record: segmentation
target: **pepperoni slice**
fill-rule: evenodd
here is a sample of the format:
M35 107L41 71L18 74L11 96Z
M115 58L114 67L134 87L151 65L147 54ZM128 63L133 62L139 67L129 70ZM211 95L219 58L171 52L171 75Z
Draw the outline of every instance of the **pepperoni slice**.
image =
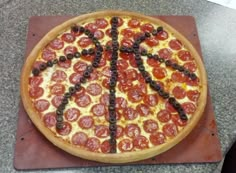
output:
M30 77L29 79L29 83L30 87L37 87L43 82L43 78L41 77L36 76L38 77L33 76L35 77Z
M158 130L159 127L158 126L157 122L151 119L147 120L143 122L143 126L144 130L148 133L152 133Z
M72 137L72 143L75 145L81 146L85 146L86 142L87 144L88 136L83 132L79 132L75 133Z
M58 64L60 67L67 69L71 66L71 61L69 60L67 60L64 62L59 61Z
M71 27L70 33L77 37L78 36L79 36L83 33L81 32L74 32L72 28ZM75 26L76 26L76 25L75 24Z
M81 87L81 89L75 93L76 97L79 97L85 94L85 88L83 87Z
M148 23L146 23L140 26L141 31L146 32L152 32L154 29L153 25Z
M139 128L137 124L128 124L125 128L125 133L128 137L133 138L134 138L140 135L141 131L140 126Z
M57 50L59 50L63 48L64 47L64 43L61 39L57 38L55 39L49 43L49 45L52 49Z
M139 149L144 149L150 147L148 146L149 142L148 139L144 136L140 136L142 135L139 136L135 138L134 137L133 143L134 147L138 148Z
M167 32L163 30L163 31L158 32L156 38L159 40L165 40L169 37Z
M182 104L183 110L184 108L185 113L190 114L194 113L196 111L196 107L193 103L189 102L186 102Z
M111 77L111 72L110 67L105 67L101 70L103 71L101 72L103 76L110 77Z
M138 105L137 104L136 109L141 116L147 116L152 113L148 105L142 103Z
M111 29L110 28L106 30L105 33L107 36L111 37Z
M36 61L33 66L35 68L39 68L42 63L45 63L42 61Z
M67 76L65 72L61 70L56 70L52 75L51 80L55 81L56 82L61 82L66 80Z
M117 126L116 138L119 138L124 135L124 130L122 126L118 125Z
M88 138L86 145L87 148L91 151L97 151L100 147L100 140L94 137L90 137L92 138Z
M99 104L92 105L94 106L91 108L91 112L95 115L98 116L102 116L106 113L106 109L105 105L99 103Z
M127 101L122 97L117 97L116 100L116 108L118 109L122 109L127 107Z
M70 82L73 84L75 84L80 82L80 78L82 77L82 73L72 73L69 78Z
M133 148L133 144L131 140L129 139L125 139L121 140L118 144L118 147L120 151L124 152L131 151Z
M96 30L94 33L94 37L98 39L102 39L104 36L104 32L100 30Z
M82 61L78 61L78 62L74 64L73 68L75 72L84 72L87 66L87 64L86 63Z
M133 120L138 117L138 112L134 109L130 107L126 108L124 108L123 113L124 118L127 120Z
M166 100L165 106L167 111L172 112L176 112L175 108L167 101Z
M126 76L126 80L136 80L137 78L138 73L137 72L135 69L129 69L125 71Z
M165 124L162 129L163 133L167 136L169 137L173 137L177 135L178 133L178 129L176 125L172 123L168 123L170 124Z
M96 24L97 23L87 23L89 24L85 25L85 28L89 30L90 32L94 33L97 29L98 28Z
M145 42L146 44L151 47L157 46L159 44L158 40L152 37L148 38L145 40Z
M63 95L56 95L56 97L55 95L51 101L53 105L53 106L57 108L61 103L63 99Z
M69 33L64 33L61 38L62 40L68 43L71 43L75 41L75 38L73 34Z
M65 55L72 54L76 53L77 52L77 48L73 46L68 46L63 50L65 51L63 51Z
M118 22L117 26L119 27L119 26L123 25L124 22L122 18L118 17L117 16ZM110 22L111 24L111 21Z
M102 87L98 84L97 83L93 83L88 85L86 90L89 94L94 96L99 95L100 95L102 91Z
M170 59L171 58L173 53L172 52L170 49L167 48L163 48L159 50L158 53L160 57L166 59Z
M134 40L138 39L139 38L142 36L144 36L144 33L142 32L136 32L134 36Z
M106 138L109 134L109 130L107 126L103 125L97 125L96 127L95 125L95 129L94 132L97 137L102 138Z
M104 153L109 153L111 148L110 145L110 144L109 140L104 140L106 141L102 142L101 147L101 151Z
M94 125L94 121L92 117L90 116L84 116L80 118L78 123L81 128L84 129L89 129L90 128Z
M167 110L160 110L157 114L157 118L159 121L165 123L163 122L168 122L171 118L171 113Z
M108 24L107 20L103 18L98 18L100 19L96 19L95 23L98 28L103 29L107 27L108 25Z
M194 80L190 79L192 78L187 78L186 80L186 84L190 86L198 86L199 84L199 78L198 77Z
M169 42L169 47L174 50L180 50L182 48L182 44L178 39L174 39Z
M126 60L131 60L132 59L134 60L134 63L132 65L134 67L136 65L137 68L136 61L135 62L134 55L130 53L120 52L119 56L122 58ZM134 66L133 65L134 65Z
M149 105L150 106L156 106L158 103L158 98L157 94L149 94L144 96L144 100L143 100L145 104Z
M100 102L105 105L108 106L109 104L109 94L108 93L104 93L100 98Z
M80 111L76 108L70 108L66 110L65 115L66 120L72 122L76 121L79 117L80 115Z
M176 124L174 125L181 126L182 127L187 125L187 121L181 120L178 114L173 114L171 117L172 121Z
M129 66L129 65L126 60L122 59L121 59L117 61L117 69L121 71L126 70Z
M71 131L72 130L72 126L67 122L64 122L63 125L62 129L56 129L56 130L59 134L63 136L67 136Z
M58 95L60 95L64 93L65 91L65 86L63 84L57 83L53 85L50 87L50 90L51 94Z
M48 127L50 128L56 125L56 116L55 112L50 112L46 114L43 116L43 121L47 128Z
M152 72L154 76L158 79L162 79L166 77L167 73L165 68L161 67L155 67L157 68L153 68Z
M196 64L193 62L186 62L184 65L185 68L187 69L191 72L195 72L197 68Z
M88 77L88 81L93 81L98 79L98 72L94 69L92 73L91 72L89 79Z
M42 52L42 58L47 61L50 60L57 58L56 57L56 53L50 49L46 48L44 48Z
M187 61L192 60L192 57L189 51L184 50L180 50L178 53L178 57L183 61Z
M123 29L121 32L122 35L126 38L132 38L134 35L133 29L132 31L130 28L125 28L127 29Z
M34 88L30 88L29 93L30 97L36 99L34 98L38 98L42 96L44 92L43 88L39 87L32 87Z
M187 97L192 101L196 102L198 99L200 95L200 92L196 90L190 90L188 91L187 92Z
M89 105L91 103L91 99L89 95L85 94L84 94L82 95L81 95L75 99L76 104L81 107L85 107Z
M128 23L128 26L132 28L136 28L140 26L140 21L136 19L130 19Z
M185 98L186 94L185 90L181 87L179 86L178 86L174 87L174 89L172 91L172 92L175 97L175 98L180 99L181 99Z
M103 52L103 58L105 58L107 60L111 60L112 54L110 51L105 51L107 52Z
M175 71L177 72L173 72L171 76L172 81L176 82L183 83L186 81L186 77L183 73L179 72Z
M128 94L128 99L131 101L137 103L135 102L139 102L143 99L144 95L144 94L140 88L134 87L136 88L132 88L129 90L127 96Z
M40 112L42 112L48 109L50 105L50 104L47 100L43 99L39 99L41 100L36 100L34 103L35 109Z
M164 134L160 132L156 132L151 134L149 140L150 138L151 143L154 145L159 145L165 143L166 138Z
M131 39L125 38L121 40L121 45L127 47L131 47L133 45L133 41Z
M148 58L147 60L147 64L153 67L159 67L160 66L160 62L152 58Z
M102 86L108 89L110 88L109 83L110 80L106 78L104 80L103 78L102 85Z
M77 42L80 47L84 48L90 45L91 43L92 45L92 43L91 39L90 39L86 37L81 37L78 42Z

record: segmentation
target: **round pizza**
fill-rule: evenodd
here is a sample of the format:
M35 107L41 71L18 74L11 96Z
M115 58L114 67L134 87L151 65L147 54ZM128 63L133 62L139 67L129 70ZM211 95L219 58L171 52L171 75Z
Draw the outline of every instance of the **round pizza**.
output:
M45 137L58 147L74 155L82 158L101 162L114 163L121 163L142 160L155 156L173 147L187 136L198 122L203 113L206 104L207 86L206 73L200 56L188 40L172 27L160 20L132 12L116 11L101 11L73 18L59 25L46 34L34 48L26 60L21 77L21 95L25 109L34 124Z

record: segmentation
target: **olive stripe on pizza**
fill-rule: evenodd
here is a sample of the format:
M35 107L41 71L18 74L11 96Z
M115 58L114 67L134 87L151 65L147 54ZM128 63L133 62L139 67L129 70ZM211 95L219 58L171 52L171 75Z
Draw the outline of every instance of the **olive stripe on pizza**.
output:
M22 71L22 99L29 116L40 131L53 143L64 150L74 155L91 160L119 163L140 160L154 156L167 150L183 139L194 127L202 115L206 101L206 76L203 64L198 54L192 46L184 37L171 27L162 21L134 13L113 11L85 15L70 20L52 30L42 39L29 56Z

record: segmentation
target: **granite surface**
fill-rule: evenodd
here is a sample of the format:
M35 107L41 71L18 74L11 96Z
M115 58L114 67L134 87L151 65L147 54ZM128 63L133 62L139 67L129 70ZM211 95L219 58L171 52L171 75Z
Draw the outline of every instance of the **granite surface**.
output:
M19 78L25 51L28 20L30 16L37 15L78 15L104 9L120 9L134 11L149 15L191 15L195 17L197 24L206 70L207 68L209 85L217 121L223 154L225 154L233 142L236 138L236 103L234 100L236 97L236 36L235 27L236 29L236 10L229 9L203 0L198 1L192 0L138 0L134 1L118 0L90 0L86 1L80 0L61 1L57 0L52 1L35 0L31 1L23 0L0 0L0 76L0 84L1 88L0 101L0 172L17 172L13 166L13 161L15 138L17 119L18 106L20 98L19 85ZM144 166L125 166L88 168L72 169L50 170L40 170L36 172L135 172L139 173L143 172L160 172L165 173L169 172L173 173L181 172L208 173L215 172L221 163L205 164L175 164Z

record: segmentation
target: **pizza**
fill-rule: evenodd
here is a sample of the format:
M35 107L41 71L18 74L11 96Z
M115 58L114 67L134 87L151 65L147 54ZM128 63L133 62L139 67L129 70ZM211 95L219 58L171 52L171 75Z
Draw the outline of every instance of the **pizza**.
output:
M207 86L206 73L200 56L188 40L172 27L158 19L131 12L119 11L101 11L73 18L59 25L47 33L34 48L27 58L22 70L21 79L21 95L24 106L33 123L44 136L56 146L71 154L82 158L101 162L114 163L132 162L149 158L164 152L173 147L187 136L197 124L203 113L206 104Z

